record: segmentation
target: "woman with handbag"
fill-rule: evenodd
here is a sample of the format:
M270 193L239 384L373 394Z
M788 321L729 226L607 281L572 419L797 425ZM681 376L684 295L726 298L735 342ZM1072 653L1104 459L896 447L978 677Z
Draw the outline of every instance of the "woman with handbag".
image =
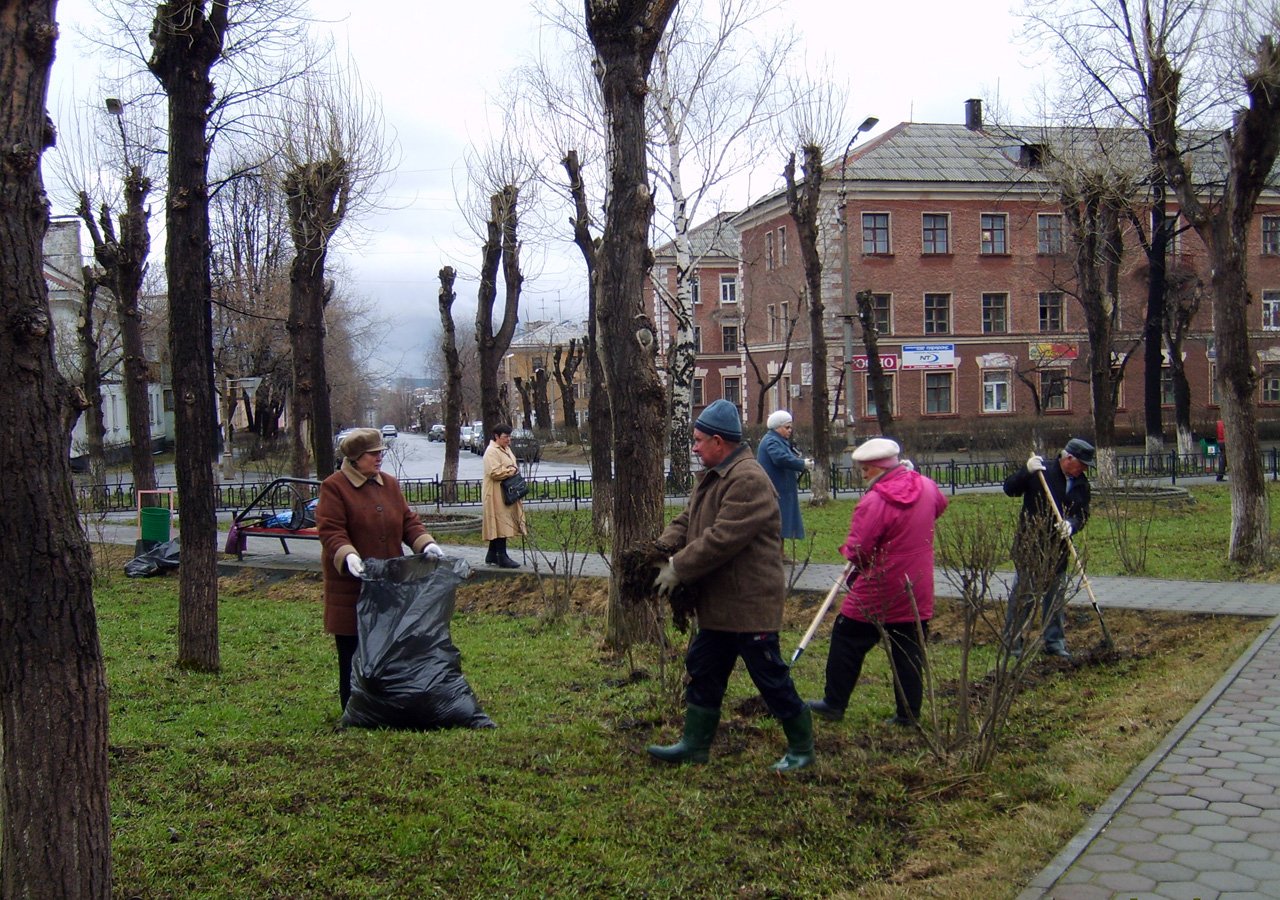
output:
M521 566L507 554L507 541L509 537L524 536L527 532L522 503L518 498L508 505L504 491L503 482L519 473L518 463L510 447L512 427L506 424L498 424L491 431L492 438L483 456L483 478L481 491L483 516L482 525L482 537L490 543L485 563L505 568L517 568Z

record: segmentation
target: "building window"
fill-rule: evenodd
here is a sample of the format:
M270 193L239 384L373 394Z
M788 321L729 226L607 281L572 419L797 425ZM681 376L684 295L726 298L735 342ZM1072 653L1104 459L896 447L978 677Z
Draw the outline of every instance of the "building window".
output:
M1274 365L1264 365L1262 376L1262 402L1269 404L1280 404L1280 366Z
M736 275L726 275L722 274L720 277L720 301L721 305L732 305L737 303L737 280Z
M953 376L952 372L930 372L925 374L925 414L949 414L953 412L952 394Z
M924 294L924 334L946 334L950 332L950 294Z
M692 304L697 305L701 303L700 288L700 281L699 272L696 268L691 274L690 278L691 300Z
M891 298L891 294L872 294L872 309L875 327L878 335L892 335Z
M1160 388L1161 397L1160 401L1163 406L1175 406L1175 394L1172 368L1166 364L1161 367Z
M983 404L982 409L984 413L1006 413L1011 411L1011 383L1009 370L989 370L983 372Z
M691 406L698 407L705 405L704 390L704 379L700 377L696 377L692 379L691 394Z
M1008 333L1007 313L1008 309L1008 295L1004 293L983 293L982 298L982 333L993 334Z
M735 325L724 325L722 328L722 352L727 353L733 353L738 351L739 338L738 327Z
M772 270L774 267L774 233L771 231L766 233L765 238L765 266L766 270Z
M1280 255L1280 216L1262 216L1262 255Z
M778 229L778 242L779 266L787 266L788 256L787 231L786 226L780 226Z
M1007 216L1003 214L981 214L981 253L987 255L1000 255L1007 254Z
M1264 290L1262 297L1262 310L1263 322L1262 326L1264 330L1280 330L1280 291L1273 290L1269 291Z
M768 336L771 341L777 340L778 328L778 321L776 315L776 307L771 304L767 306Z
M890 221L888 213L862 213L863 239L863 254L886 254L890 253L889 232Z
M923 254L949 254L949 217L945 214L923 214Z
M1061 214L1040 214L1038 218L1038 253L1044 255L1059 255L1063 253L1063 218Z
M740 379L737 377L727 377L723 379L723 399L736 406L740 405L741 397Z
M790 327L789 306L789 302L782 302L779 307L780 311L781 333L781 338L786 339L789 335Z
M870 376L866 376L866 416L875 417L878 413ZM883 376L887 396L890 414L893 414L895 386L895 376L886 372Z
M702 353L702 343L701 326L695 325L693 328L693 337L694 353Z
M1059 292L1041 292L1039 296L1039 329L1041 333L1053 333L1062 332L1064 328L1063 311L1063 294Z
M1042 409L1046 411L1065 411L1068 407L1067 384L1066 371L1057 369L1040 371L1040 392Z

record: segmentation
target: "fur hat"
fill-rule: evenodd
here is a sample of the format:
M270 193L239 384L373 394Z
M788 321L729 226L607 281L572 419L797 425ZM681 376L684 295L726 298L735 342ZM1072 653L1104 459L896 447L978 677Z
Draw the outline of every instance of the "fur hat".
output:
M856 462L881 468L891 468L898 464L898 456L900 452L900 446L892 439L877 437L866 441L853 451L852 458Z
M339 443L339 451L343 457L353 460L368 452L383 451L387 449L382 440L382 435L379 430L372 428L358 428L353 430Z
M742 436L741 420L736 406L724 399L718 399L706 407L694 422L694 427L705 434L717 436L734 443L741 442Z
M783 426L792 424L793 419L790 413L785 410L777 410L770 415L767 420L767 429L774 430Z
M1095 460L1095 448L1085 440L1078 438L1071 438L1066 444L1063 451L1078 460L1087 467L1093 467Z

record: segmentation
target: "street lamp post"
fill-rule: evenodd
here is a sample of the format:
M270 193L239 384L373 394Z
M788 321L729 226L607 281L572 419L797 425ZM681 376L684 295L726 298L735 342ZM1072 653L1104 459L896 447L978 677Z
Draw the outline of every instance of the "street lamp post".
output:
M853 309L853 301L849 228L847 213L847 185L845 175L848 157L859 136L875 127L879 119L869 115L857 128L847 145L842 158L839 198L838 221L842 237L842 287L844 354L846 370L845 381L846 429L846 452L851 452L854 443L855 413L853 398L854 370L853 357L853 317L857 314Z

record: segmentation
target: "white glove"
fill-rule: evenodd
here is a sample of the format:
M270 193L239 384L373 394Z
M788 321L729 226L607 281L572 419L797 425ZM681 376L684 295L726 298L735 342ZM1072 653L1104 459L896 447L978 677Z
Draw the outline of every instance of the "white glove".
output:
M1033 474L1045 471L1045 464L1043 459L1040 455L1033 454L1028 459L1026 463L1026 468L1029 473Z
M1063 520L1057 523L1057 529L1059 536L1065 540L1069 540L1073 533L1073 527L1070 521L1066 520Z
M804 462L804 466L807 471L812 471L814 467L815 463L814 458L806 458L802 461Z
M345 558L344 562L350 574L358 578L363 577L365 573L365 567L359 555L355 553L350 553Z
M654 588L660 597L668 597L679 583L672 559L669 559L659 565L657 575L653 583Z
M442 548L434 541L428 543L423 549L422 554L424 558L433 558L438 559L443 558L445 554Z

